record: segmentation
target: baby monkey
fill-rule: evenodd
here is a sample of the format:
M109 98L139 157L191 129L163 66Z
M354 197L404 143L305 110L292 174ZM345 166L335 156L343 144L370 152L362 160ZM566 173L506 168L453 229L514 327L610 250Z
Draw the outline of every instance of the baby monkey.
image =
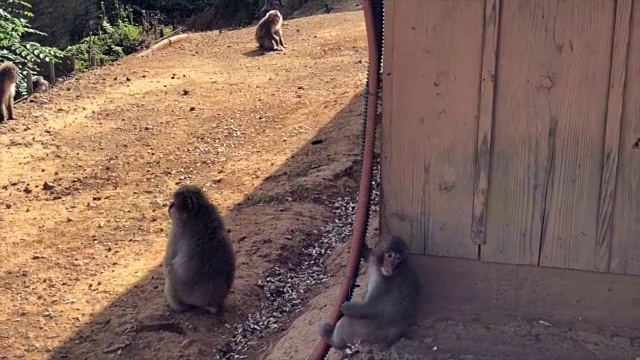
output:
M36 92L41 91L39 92L48 91L50 88L50 83L41 76L35 76L32 81L33 85L33 89L35 93Z
M282 24L283 18L281 14L278 10L271 10L261 19L257 26L255 34L255 39L260 49L267 51L283 51L286 47L283 41L282 32Z
M0 123L5 122L5 118L11 120L15 119L13 111L15 92L15 86L18 79L18 71L16 66L12 62L6 61L0 65Z
M414 322L417 311L418 299L420 292L420 286L417 275L407 261L409 250L405 242L399 236L393 236L390 240L381 242L374 250L370 250L365 244L365 254L368 258L367 274L368 278L367 293L363 302L350 301L343 303L341 309L343 316L338 322L335 327L328 323L321 325L320 335L327 344L339 350L343 350L348 344L352 344L357 340L370 345L377 345L379 349L387 350L405 335Z
M214 314L221 312L225 301L234 281L235 271L235 255L221 216L216 208L207 198L201 189L192 185L183 185L174 192L168 211L171 222L171 229L163 262L163 267L165 278L165 295L170 308L179 312L197 308L205 309Z

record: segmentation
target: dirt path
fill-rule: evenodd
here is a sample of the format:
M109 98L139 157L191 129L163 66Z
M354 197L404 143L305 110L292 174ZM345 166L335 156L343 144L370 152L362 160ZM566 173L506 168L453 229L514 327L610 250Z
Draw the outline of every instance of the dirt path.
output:
M286 52L254 57L251 28L219 34L203 33L145 58L130 57L110 66L79 76L16 106L18 120L0 126L0 297L5 305L0 308L0 359L31 359L54 358L89 359L111 358L144 359L204 358L212 355L237 324L259 305L262 295L257 281L273 266L291 259L305 242L312 240L314 231L333 217L325 200L354 191L359 148L361 97L366 70L366 40L361 11L303 18L285 23L289 47ZM224 211L238 257L238 277L226 313L218 319L194 314L174 315L167 312L162 295L161 259L167 234L166 201L179 183L203 185L211 199ZM352 164L323 182L304 179L312 170L339 162ZM139 332L141 325L174 320L185 335L165 331Z

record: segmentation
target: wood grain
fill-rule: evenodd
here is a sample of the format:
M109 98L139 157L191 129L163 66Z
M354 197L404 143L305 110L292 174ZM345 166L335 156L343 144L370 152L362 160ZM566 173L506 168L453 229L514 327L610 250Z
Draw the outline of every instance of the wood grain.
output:
M601 182L597 235L596 242L596 271L608 272L610 261L612 216L614 208L620 141L620 135L623 105L624 90L629 42L629 36L632 4L632 0L617 0L616 7L611 69L609 84L609 91L605 133Z
M619 156L619 163L617 175L616 199L613 214L613 223L610 260L610 272L640 275L640 1L634 1L632 10L630 35L622 116Z
M482 39L485 1L446 1L404 0L384 2L386 7L392 3L393 22L389 21L389 7L386 8L383 89L382 164L383 228L408 240L413 253L470 258L478 258L478 246L471 241L476 143L478 128L477 122L482 56Z
M500 0L486 0L485 5L481 79L479 113L479 118L477 146L475 165L474 197L473 204L472 237L475 244L484 244L486 240L486 220L488 185L490 172L490 159L493 116L495 85L495 79L499 26Z
M391 128L397 124L393 122L392 113L391 101L393 86L393 77L391 76L394 65L394 47L396 14L395 11L395 0L384 0L383 43L381 84L382 82L382 104L381 141L380 147L381 155L380 163L381 179L379 221L379 231L381 235L390 235L391 231L386 216L388 210L384 184L390 184L400 173L394 173L393 176L387 171L388 151L390 151L389 143L385 136ZM404 240L411 244L411 239L405 237Z
M509 0L502 3L501 12L495 112L487 222L487 243L481 247L482 261L530 264L578 269L595 269L595 252L604 127L607 105L607 88L611 53L614 10L614 1Z

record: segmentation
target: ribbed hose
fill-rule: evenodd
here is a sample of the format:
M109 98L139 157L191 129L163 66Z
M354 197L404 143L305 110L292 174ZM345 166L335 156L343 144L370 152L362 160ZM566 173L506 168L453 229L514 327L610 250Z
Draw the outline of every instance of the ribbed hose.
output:
M361 175L354 223L353 227L349 257L346 270L346 278L342 285L340 293L335 303L331 319L331 324L335 325L342 316L341 305L351 299L355 287L362 255L362 251L368 226L372 175L378 104L379 95L381 91L380 80L380 74L382 54L383 20L383 7L382 0L363 0L363 6L367 35L369 57L366 87L364 95L363 126L362 160ZM309 359L314 360L323 360L331 348L321 339Z

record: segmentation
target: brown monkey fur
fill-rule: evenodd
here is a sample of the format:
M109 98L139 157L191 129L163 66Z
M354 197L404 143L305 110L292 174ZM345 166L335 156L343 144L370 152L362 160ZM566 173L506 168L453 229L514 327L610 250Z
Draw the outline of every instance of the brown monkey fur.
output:
M15 119L13 110L15 93L15 86L18 79L18 69L12 62L6 61L0 65L0 123L4 122L6 118L10 120Z
M411 268L407 260L409 250L405 242L400 237L394 236L388 241L383 241L373 251L366 247L368 284L366 297L363 302L349 301L342 304L341 309L343 316L338 322L335 327L327 322L320 327L320 335L327 344L339 350L343 350L348 344L352 344L357 340L370 345L375 345L384 350L388 349L407 333L415 320L420 292L420 286L416 272Z
M282 32L282 22L283 18L281 14L278 10L271 10L261 19L256 28L255 39L260 49L267 51L282 51L286 47L283 41Z
M233 284L235 275L235 255L221 216L216 208L207 198L200 188L190 185L183 185L174 192L168 211L172 223L163 264L165 279L165 296L170 307L176 311L181 312L196 308L206 309L213 313L222 311L224 303Z
M41 91L46 91L50 89L50 83L41 76L35 76L32 81L33 85L33 88L34 92Z

